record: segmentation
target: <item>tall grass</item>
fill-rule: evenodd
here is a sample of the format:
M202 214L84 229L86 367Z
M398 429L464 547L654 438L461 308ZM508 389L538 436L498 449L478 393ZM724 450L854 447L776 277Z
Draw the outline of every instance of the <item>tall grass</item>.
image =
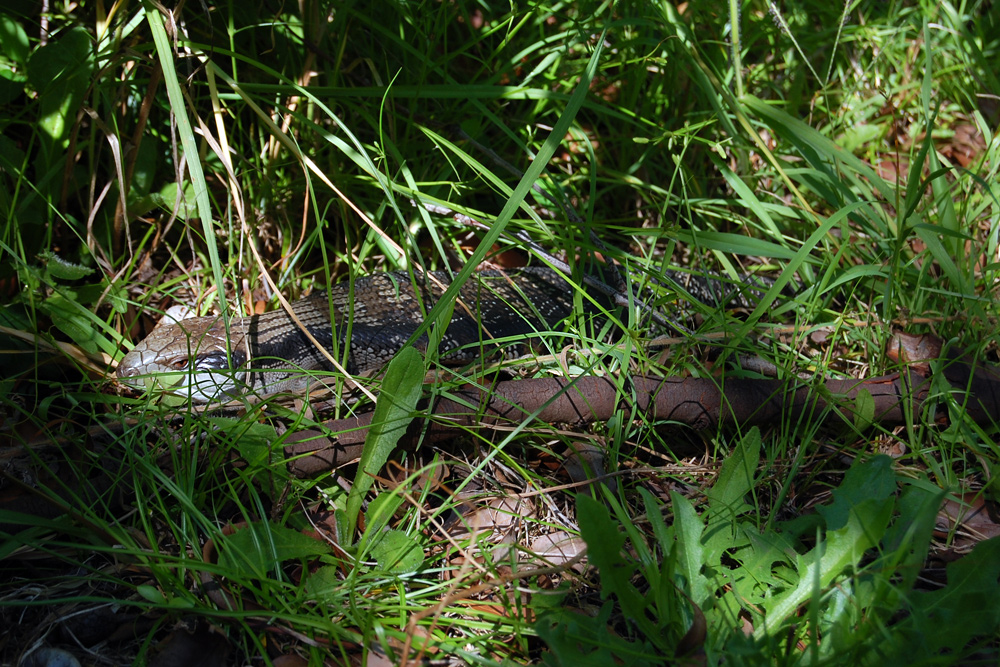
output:
M630 403L630 374L733 377L741 354L762 357L781 377L872 376L895 370L884 349L893 329L938 335L953 352L993 361L998 240L998 10L990 3L721 4L569 3L490 6L465 3L325 3L162 6L82 3L0 9L0 260L3 436L9 497L0 511L3 532L1 614L16 631L3 656L9 662L41 643L70 646L59 610L114 609L109 623L135 622L136 639L95 649L128 662L177 649L176 627L220 629L233 660L266 664L295 653L312 664L347 662L366 652L400 662L659 664L683 660L794 664L996 660L996 546L942 523L941 503L992 508L996 432L964 418L964 394L935 381L948 422L920 413L906 429L824 427L819 415L790 414L768 428L721 427L698 433L652 419ZM589 428L531 423L508 432L469 431L390 457L391 437L353 463L308 480L289 474L285 446L290 434L373 407L341 376L329 379L336 400L308 409L286 397L216 411L124 391L108 378L113 363L174 303L234 318L368 272L416 268L454 271L457 286L484 262L509 265L546 262L518 233L570 264L576 285L602 261L621 264L639 296L691 329L665 348L640 308L618 310L603 324L580 317L542 341L539 358L507 365L520 375L605 374L619 382L620 416ZM696 303L657 275L674 267L714 271L736 282L748 270L775 280L755 309L740 313ZM449 394L464 381L491 386L481 365L443 372L432 358L407 371L355 380L373 395ZM565 450L598 444L608 479L589 487L561 473ZM427 314L431 336L449 317L444 303Z

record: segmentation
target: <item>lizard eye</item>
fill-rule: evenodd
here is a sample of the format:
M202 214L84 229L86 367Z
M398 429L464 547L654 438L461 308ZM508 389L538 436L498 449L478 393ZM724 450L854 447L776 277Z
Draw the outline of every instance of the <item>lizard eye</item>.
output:
M182 371L187 370L189 364L189 360L187 357L183 357L172 360L168 364L175 370Z
M200 371L211 370L218 370L229 369L230 365L226 354L222 353L214 353L197 357L195 364L196 369Z

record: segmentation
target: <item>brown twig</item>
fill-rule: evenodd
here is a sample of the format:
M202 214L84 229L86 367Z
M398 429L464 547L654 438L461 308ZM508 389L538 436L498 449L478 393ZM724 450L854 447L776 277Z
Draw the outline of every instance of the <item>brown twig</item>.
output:
M697 429L732 423L747 425L772 423L790 415L811 415L826 420L841 419L862 429L871 424L890 426L908 423L929 408L937 420L946 420L946 414L931 397L931 371L920 365L920 371L908 367L898 373L867 379L830 379L807 383L797 380L762 379L656 378L637 376L624 381L601 377L523 379L498 382L490 390L467 386L423 409L433 420L423 431L432 440L452 434L455 428L505 428L531 421L543 423L580 425L609 418L617 414L641 416L647 420L685 424ZM285 451L292 457L289 466L294 473L308 477L360 455L373 415L368 413L327 423L328 432L304 431L293 434ZM993 424L1000 413L1000 372L959 360L944 360L942 376L964 400L962 407L970 419L980 424ZM422 424L411 427L412 440L420 434Z

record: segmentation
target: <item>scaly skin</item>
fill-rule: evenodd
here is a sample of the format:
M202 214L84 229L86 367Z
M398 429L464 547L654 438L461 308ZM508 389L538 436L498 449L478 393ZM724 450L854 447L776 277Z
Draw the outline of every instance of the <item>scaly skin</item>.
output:
M227 332L220 317L194 318L159 326L122 359L116 374L124 383L138 387L150 380L202 402L250 391L262 395L303 389L311 379L307 371L333 371L328 361L283 309L262 315L233 319ZM447 273L433 272L416 287L406 271L373 275L333 286L328 293L318 293L291 304L302 325L352 373L361 373L382 367L413 336L451 280ZM573 287L552 269L535 267L503 271L476 272L462 287L449 324L437 349L443 361L459 364L477 360L497 347L494 339L523 343L526 335L554 327L573 311ZM715 277L668 271L662 277L679 286L692 297L711 306L751 307L770 284L766 279L744 275L737 284ZM425 351L428 341L426 332L416 339L415 345Z
M304 370L333 370L327 360L283 309L262 315L233 319L227 332L220 317L193 318L159 326L122 359L117 370L118 377L127 384L140 387L148 377L194 400L207 401L250 391L263 395L302 388L309 380ZM298 318L316 339L342 361L350 373L361 373L382 367L411 338L450 281L446 274L436 271L416 290L408 273L398 272L375 275L339 285L291 304ZM496 347L491 339L521 338L535 331L549 329L572 312L573 289L557 272L544 268L527 268L507 271L483 271L475 274L462 288L450 322L438 349L445 361L464 363L483 357L483 346ZM426 333L415 341L418 348L427 348Z

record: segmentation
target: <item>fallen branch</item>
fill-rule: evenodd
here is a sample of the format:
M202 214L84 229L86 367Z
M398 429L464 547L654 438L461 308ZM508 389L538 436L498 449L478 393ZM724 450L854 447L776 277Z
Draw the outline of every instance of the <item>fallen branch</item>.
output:
M627 382L600 377L522 379L500 382L487 390L467 386L425 408L424 413L431 418L423 434L433 439L454 433L454 427L475 428L512 427L529 420L552 424L581 425L610 418L615 414L640 415L651 421L667 421L702 429L726 423L767 424L791 414L843 420L861 428L875 423L886 427L908 423L930 406L934 419L945 419L936 400L928 406L931 387L930 366L903 353L904 360L911 365L901 372L869 379L830 379L807 384L797 380L674 378L631 377ZM311 475L345 463L359 455L372 417L370 413L326 423L327 431L304 431L293 434L286 448L292 472L298 475ZM965 413L978 424L994 424L1000 414L1000 372L960 361L946 361L942 376L963 400ZM421 431L419 422L411 431L414 437Z

